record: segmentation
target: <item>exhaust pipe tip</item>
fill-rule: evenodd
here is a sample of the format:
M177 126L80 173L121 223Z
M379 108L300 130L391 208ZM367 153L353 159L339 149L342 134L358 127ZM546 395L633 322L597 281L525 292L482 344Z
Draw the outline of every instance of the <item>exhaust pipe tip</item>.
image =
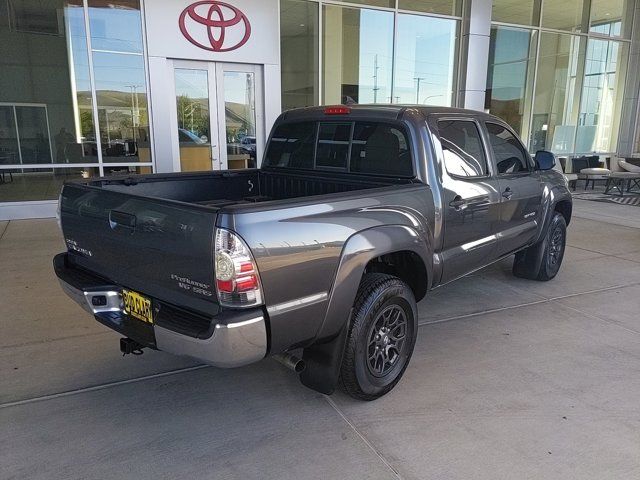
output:
M286 367L298 374L302 373L305 369L306 365L305 361L298 357L289 353L283 353L272 356L274 359Z

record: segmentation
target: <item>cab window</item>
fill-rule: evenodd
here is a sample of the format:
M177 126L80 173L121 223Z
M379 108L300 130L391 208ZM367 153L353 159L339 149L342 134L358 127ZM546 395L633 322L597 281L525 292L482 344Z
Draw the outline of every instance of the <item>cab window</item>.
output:
M350 159L350 170L358 173L407 177L413 176L413 166L406 134L399 126L375 122L355 122Z
M264 163L269 166L290 168L313 169L313 163L316 135L316 122L300 122L279 125L274 132L268 146L265 157Z
M467 120L440 120L438 123L438 128L443 151L445 168L449 174L459 177L482 177L488 175L488 166L486 157L478 128L474 122Z
M322 168L347 169L350 139L351 133L351 123L338 123L322 122L319 127L318 142L316 156L316 166Z
M519 140L506 128L498 124L487 122L486 124L490 142L494 155L498 174L504 175L521 173L530 171L531 167L530 156L523 148Z
M351 122L339 121L322 121L318 122L300 122L284 123L277 126L268 145L263 166L313 170L334 170L369 175L378 175L410 178L414 176L413 163L410 148L409 136L402 125L382 122L356 121Z

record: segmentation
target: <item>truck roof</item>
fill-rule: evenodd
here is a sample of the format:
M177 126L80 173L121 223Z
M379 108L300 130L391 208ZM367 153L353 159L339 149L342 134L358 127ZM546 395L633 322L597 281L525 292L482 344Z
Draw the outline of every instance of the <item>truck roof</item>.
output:
M339 109L350 109L347 115L359 118L373 117L378 118L399 119L404 112L408 110L418 111L425 116L433 114L461 114L484 118L498 118L481 111L450 107L407 104L356 104L352 105L341 105L319 106L299 108L289 110L283 113L279 120L295 120L314 119L323 118L327 115L326 110L330 108ZM334 112L332 115L339 117L344 116Z

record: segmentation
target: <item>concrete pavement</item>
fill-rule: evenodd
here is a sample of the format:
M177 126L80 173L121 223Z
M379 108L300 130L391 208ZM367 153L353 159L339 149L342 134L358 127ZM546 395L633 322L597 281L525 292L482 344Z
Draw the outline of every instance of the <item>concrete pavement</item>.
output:
M378 401L363 404L341 394L325 397L302 387L295 376L270 360L237 370L217 370L159 352L147 352L141 357L122 357L118 351L118 335L99 325L62 294L51 270L51 257L64 248L54 220L0 222L0 415L0 478L206 478L441 479L638 478L640 474L640 250L639 209L584 201L576 201L576 216L569 230L569 246L560 276L547 284L512 278L508 260L430 293L420 306L421 327L412 362L398 388Z

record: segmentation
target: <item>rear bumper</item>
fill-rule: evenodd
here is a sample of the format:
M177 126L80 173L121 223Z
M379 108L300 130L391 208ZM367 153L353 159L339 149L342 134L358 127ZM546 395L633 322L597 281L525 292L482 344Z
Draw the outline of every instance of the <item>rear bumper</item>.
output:
M211 319L210 333L205 338L190 336L156 324L152 326L136 320L129 319L123 310L120 286L109 284L102 279L75 268L67 263L67 253L62 253L54 257L54 267L63 291L86 311L94 315L98 321L144 345L174 354L188 356L214 366L226 368L241 366L258 361L266 356L267 350L267 335L264 314L260 308L248 310L228 311L218 317ZM104 297L107 301L94 302L101 304L97 307L92 300L97 297Z

